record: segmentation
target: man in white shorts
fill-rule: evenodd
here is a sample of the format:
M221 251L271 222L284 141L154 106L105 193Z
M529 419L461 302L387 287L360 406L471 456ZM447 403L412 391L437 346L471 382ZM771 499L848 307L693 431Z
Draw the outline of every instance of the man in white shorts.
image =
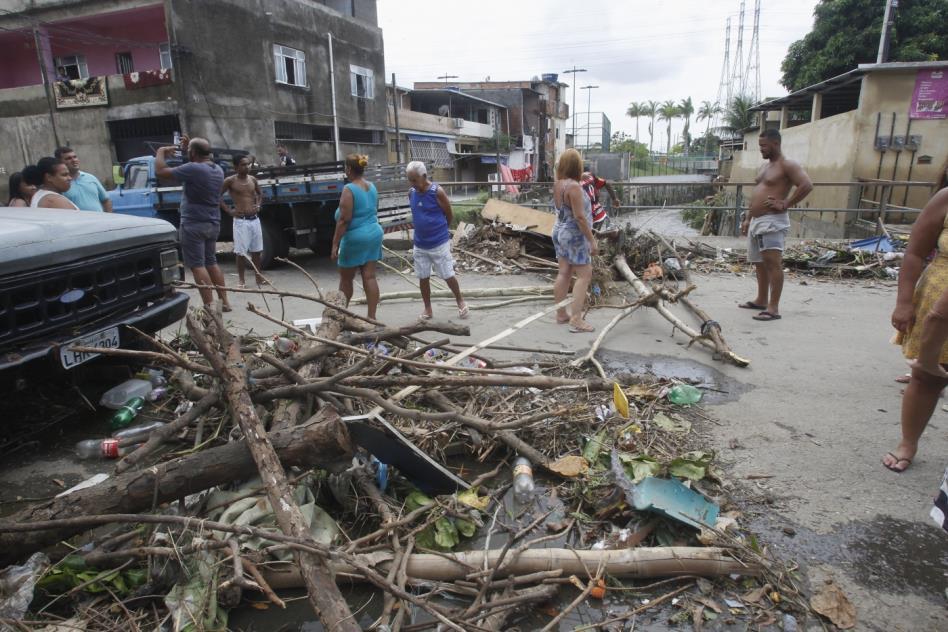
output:
M413 252L415 273L418 278L425 311L419 316L423 320L431 319L433 312L430 293L430 277L433 270L450 288L456 300L459 317L463 319L468 317L469 311L461 293L458 281L455 275L449 228L453 216L449 199L442 188L428 180L425 165L419 161L413 161L406 166L406 174L412 186L409 197L413 221L414 243Z
M226 178L222 187L221 208L233 217L233 242L240 288L245 287L245 273L246 259L249 255L255 268L257 287L261 286L265 280L259 273L263 246L261 222L258 215L262 201L262 192L256 179L248 174L252 158L245 155L234 158L235 174ZM222 195L229 193L234 205L228 207Z

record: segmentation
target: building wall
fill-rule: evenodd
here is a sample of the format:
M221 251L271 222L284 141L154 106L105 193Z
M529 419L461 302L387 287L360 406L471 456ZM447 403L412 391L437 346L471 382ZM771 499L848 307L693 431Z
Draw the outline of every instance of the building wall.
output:
M0 89L41 84L42 78L39 66L33 37L30 33L12 32L0 33L0 45L3 49L3 62L0 66Z
M875 178L878 170L880 153L873 147L877 115L881 113L880 135L887 135L892 127L892 118L895 114L895 135L922 135L922 140L919 150L913 159L912 152L902 151L900 156L897 152L889 151L882 157L881 179L907 180L911 169L911 180L937 183L948 163L948 120L912 120L909 129L909 111L915 86L916 70L907 71L871 73L864 79L860 101L861 126L857 146L854 175L863 178ZM922 208L932 194L928 188L911 188L905 205L914 208ZM893 191L893 204L902 205L905 188L898 188ZM918 164L918 157L931 156L931 164Z
M328 31L333 33L335 86L339 127L379 130L380 144L341 144L342 155L353 152L368 154L372 162L385 162L387 154L384 139L386 115L382 31L366 22L348 19L318 3L307 0L292 0L251 5L240 0L203 0L199 4L182 0L170 0L173 33L179 49L187 51L178 53L174 66L181 70L181 92L187 132L206 136L216 145L246 149L254 153L263 165L276 162L274 121L332 126L329 64ZM276 43L305 51L307 87L276 84L272 44ZM333 142L282 140L299 163L335 160ZM350 64L373 69L375 98L370 100L350 95Z
M162 12L160 6L155 19L141 19L132 21L123 27L118 25L94 28L94 32L104 37L127 40L133 37L139 46L125 45L121 43L99 42L92 38L73 41L55 34L51 42L51 52L54 57L81 54L85 55L89 76L109 75L118 73L115 56L117 52L131 52L135 71L154 70L160 69L159 44L168 41ZM153 12L149 11L143 16L151 17ZM94 21L90 20L88 27L94 27Z

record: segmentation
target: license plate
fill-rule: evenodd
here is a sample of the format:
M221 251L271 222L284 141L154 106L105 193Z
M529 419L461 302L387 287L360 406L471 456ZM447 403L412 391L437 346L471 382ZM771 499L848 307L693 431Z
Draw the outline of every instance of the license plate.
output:
M100 355L99 353L73 351L71 347L76 346L101 348L105 349L120 348L119 327L113 327L106 330L94 333L74 340L64 344L60 347L61 365L66 369L71 369Z

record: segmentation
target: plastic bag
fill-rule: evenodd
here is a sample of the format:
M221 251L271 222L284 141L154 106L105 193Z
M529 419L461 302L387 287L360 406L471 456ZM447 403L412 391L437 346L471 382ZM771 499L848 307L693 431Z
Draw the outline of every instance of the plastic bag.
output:
M22 620L33 600L35 584L46 571L49 565L49 559L45 554L38 552L32 555L24 565L11 565L0 571L0 619Z

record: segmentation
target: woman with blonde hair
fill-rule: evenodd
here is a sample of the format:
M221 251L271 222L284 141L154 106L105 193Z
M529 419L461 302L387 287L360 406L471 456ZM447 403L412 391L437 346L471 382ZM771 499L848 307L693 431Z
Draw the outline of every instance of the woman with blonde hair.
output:
M569 323L571 333L594 332L594 327L583 319L586 296L592 275L592 257L598 255L598 245L592 231L592 215L590 199L583 191L580 181L583 171L582 157L576 149L568 149L561 156L556 167L556 179L553 190L553 207L557 217L552 236L559 268L554 285L554 298L556 303L562 302L567 296L572 276L577 277L573 287L573 299L569 313L563 306L557 310L557 323L562 324Z
M383 231L377 219L378 196L375 186L362 176L368 163L368 156L351 154L345 159L345 173L348 180L341 195L339 207L335 213L336 227L332 247L332 258L337 261L340 275L339 289L345 294L348 303L352 296L354 276L357 270L361 271L364 292L366 296L368 317L375 320L379 296L379 289L375 274L376 262L382 258L382 247Z

